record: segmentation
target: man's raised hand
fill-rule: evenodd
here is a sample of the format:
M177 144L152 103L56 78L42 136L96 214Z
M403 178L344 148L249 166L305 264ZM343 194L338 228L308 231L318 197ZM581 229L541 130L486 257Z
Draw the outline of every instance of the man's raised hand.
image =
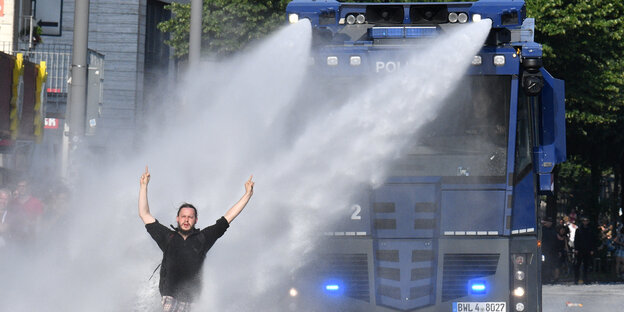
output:
M151 214L149 208L147 194L147 185L150 179L150 175L147 165L145 168L145 172L141 175L140 180L140 187L139 194L138 209L139 215L145 224L149 224L155 222L155 218Z
M148 167L146 164L145 171L140 178L140 184L143 185L147 186L150 180L150 174L148 168Z
M254 185L253 178L252 174L249 179L245 183L245 193L237 203L233 206L224 214L224 218L226 219L228 223L232 223L232 222L240 213L244 208L250 199L253 194L253 189Z
M253 176L252 174L249 179L249 180L246 181L245 186L246 193L250 194L248 195L253 195L253 191L254 183L252 180Z

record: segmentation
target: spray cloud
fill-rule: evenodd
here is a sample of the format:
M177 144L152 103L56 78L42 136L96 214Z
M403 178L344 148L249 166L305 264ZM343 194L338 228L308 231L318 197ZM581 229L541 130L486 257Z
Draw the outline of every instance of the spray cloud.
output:
M362 184L379 185L386 176L388 167L423 124L435 116L437 108L458 83L489 32L489 21L469 25L460 32L450 33L412 55L406 68L371 83L355 84L347 89L358 91L321 103L307 101L300 88L316 83L305 75L309 60L310 25L304 20L279 31L247 53L224 62L207 64L190 75L172 102L168 126L143 134L142 146L124 162L116 162L104 168L84 165L72 212L63 228L42 238L36 250L18 250L0 269L4 281L0 287L3 310L20 311L158 311L159 298L156 279L147 280L161 258L161 252L146 232L137 214L138 179L146 163L152 174L149 193L150 211L163 224L173 223L177 206L184 201L193 203L199 210L198 227L212 225L242 194L244 181L253 173L256 182L255 193L248 206L208 254L205 262L203 296L196 305L198 310L239 311L279 310L279 296L286 296L292 272L306 263L307 255L312 254L321 229L345 212L349 199Z

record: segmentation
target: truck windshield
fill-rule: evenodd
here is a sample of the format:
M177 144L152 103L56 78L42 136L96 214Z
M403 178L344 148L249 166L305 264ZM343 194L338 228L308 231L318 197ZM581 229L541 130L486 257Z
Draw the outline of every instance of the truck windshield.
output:
M473 76L463 81L450 95L439 109L437 116L420 128L412 141L406 148L400 160L394 165L391 175L445 176L506 176L506 167L509 109L511 81L509 76Z

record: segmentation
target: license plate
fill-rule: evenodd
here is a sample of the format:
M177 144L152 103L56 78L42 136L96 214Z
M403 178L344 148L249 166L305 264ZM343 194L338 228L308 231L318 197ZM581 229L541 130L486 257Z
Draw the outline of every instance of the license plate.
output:
M506 302L453 302L453 312L507 312L506 306Z

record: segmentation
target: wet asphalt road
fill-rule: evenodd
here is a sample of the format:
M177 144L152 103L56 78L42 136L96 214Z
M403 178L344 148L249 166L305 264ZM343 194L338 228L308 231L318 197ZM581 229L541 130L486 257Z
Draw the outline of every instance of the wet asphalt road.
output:
M624 284L592 284L588 285L544 285L542 290L543 296L543 312L575 311L582 312L622 311L624 311Z

